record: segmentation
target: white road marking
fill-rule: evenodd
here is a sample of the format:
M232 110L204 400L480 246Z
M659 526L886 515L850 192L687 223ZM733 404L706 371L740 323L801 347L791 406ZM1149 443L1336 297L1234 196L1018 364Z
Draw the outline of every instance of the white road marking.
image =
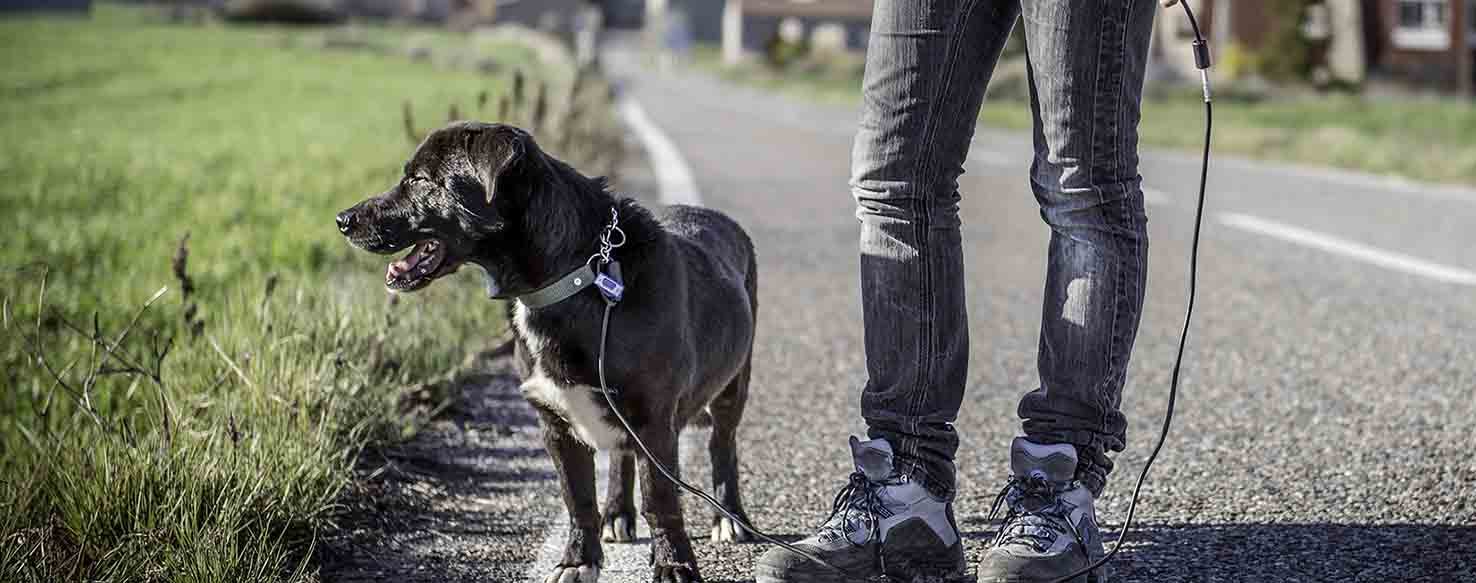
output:
M1356 242L1325 234L1248 215L1233 213L1223 213L1217 216L1220 223L1235 228L1279 239L1351 258L1382 267L1448 283L1476 286L1476 272L1460 268L1438 264L1400 253L1380 249Z
M640 140L650 159L659 185L661 202L667 204L701 205L701 197L690 167L679 150L666 134L650 120L643 108L633 98L622 98L618 106L621 117Z

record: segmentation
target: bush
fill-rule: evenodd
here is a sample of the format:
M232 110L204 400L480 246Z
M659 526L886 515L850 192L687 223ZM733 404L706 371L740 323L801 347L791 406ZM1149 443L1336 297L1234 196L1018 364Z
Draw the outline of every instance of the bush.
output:
M1306 38L1302 30L1308 8L1314 4L1319 4L1322 0L1286 0L1278 2L1265 3L1270 14L1268 20L1273 28L1268 34L1265 45L1252 60L1259 65L1260 72L1270 79L1280 81L1306 82L1310 80L1316 61L1318 43Z
M766 42L764 48L764 54L765 62L772 67L785 69L808 56L810 52L810 46L807 40L793 42L782 39L779 35L775 35Z

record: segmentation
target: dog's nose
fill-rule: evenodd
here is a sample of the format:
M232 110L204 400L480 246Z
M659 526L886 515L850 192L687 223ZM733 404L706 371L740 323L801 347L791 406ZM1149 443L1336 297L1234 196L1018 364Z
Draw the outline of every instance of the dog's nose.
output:
M349 211L340 212L336 217L336 223L341 233L346 234L354 227L355 220L353 214Z

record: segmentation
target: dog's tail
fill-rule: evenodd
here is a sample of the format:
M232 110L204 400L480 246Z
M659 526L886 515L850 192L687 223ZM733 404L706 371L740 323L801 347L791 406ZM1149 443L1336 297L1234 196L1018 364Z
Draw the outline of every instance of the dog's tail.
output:
M751 310L755 320L757 322L758 298L757 292L758 280L758 272L756 254L753 244L747 233L741 231L746 247L748 258L747 272L745 275L745 286L749 299Z

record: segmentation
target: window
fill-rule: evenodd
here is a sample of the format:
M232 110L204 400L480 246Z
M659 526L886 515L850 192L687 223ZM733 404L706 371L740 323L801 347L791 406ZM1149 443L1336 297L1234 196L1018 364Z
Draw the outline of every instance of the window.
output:
M1468 30L1466 36L1468 43L1471 47L1476 47L1476 0L1467 0L1467 5L1465 13L1465 19L1468 26Z
M1396 22L1392 35L1393 44L1401 49L1439 51L1448 50L1451 44L1449 4L1448 0L1398 0L1396 4L1397 12Z

